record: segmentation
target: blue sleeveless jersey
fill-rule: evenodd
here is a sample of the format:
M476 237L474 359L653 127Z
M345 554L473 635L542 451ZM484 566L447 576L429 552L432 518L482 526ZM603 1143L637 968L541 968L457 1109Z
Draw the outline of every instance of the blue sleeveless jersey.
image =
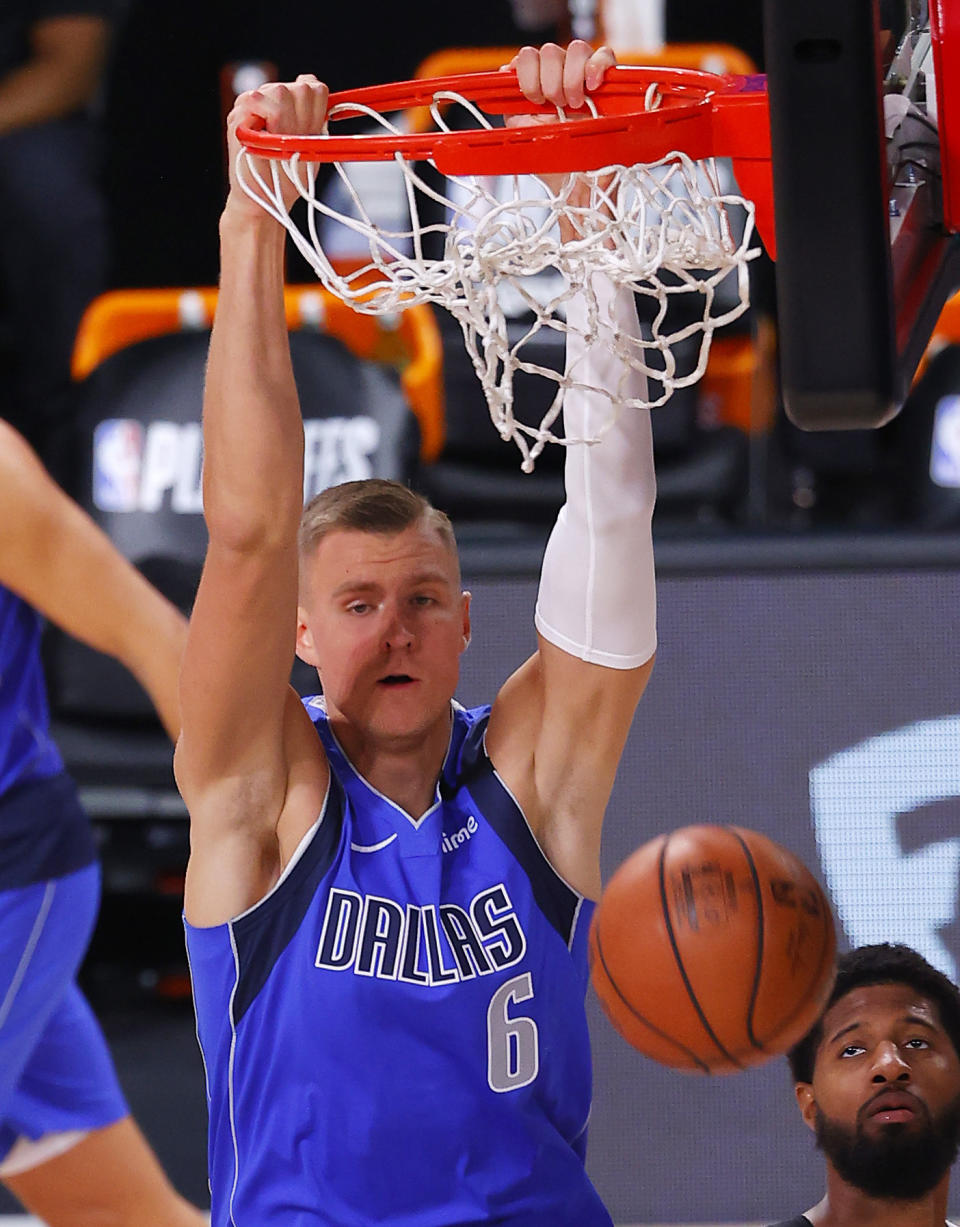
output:
M19 597L0 585L0 797L24 780L50 777L63 770L63 762L49 735L49 716L40 653L42 622L39 615Z
M18 596L0 584L0 891L76 872L95 860L95 847L89 825L49 731L49 716L40 650L42 623L40 616Z
M584 1006L587 977L587 930L593 906L562 881L539 849L519 808L493 769L483 743L489 708L467 711L455 705L451 741L433 806L416 822L357 775L328 727L321 698L306 701L331 764L331 781L323 812L275 888L257 905L227 925L199 929L186 924L199 1035L207 1076L213 1227L372 1227L450 1227L492 1223L534 1227L608 1227L611 1221L584 1170L591 1091L590 1053Z

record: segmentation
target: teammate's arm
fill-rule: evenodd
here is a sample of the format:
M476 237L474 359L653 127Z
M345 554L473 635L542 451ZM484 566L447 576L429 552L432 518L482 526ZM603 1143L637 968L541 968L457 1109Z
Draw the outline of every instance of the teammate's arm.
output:
M71 114L91 101L98 87L106 58L109 39L109 27L106 20L93 14L70 14L41 20L32 26L29 33L30 52L27 60L0 79L0 135L22 128L54 120Z
M570 883L590 896L599 892L599 845L603 815L635 709L650 676L655 648L655 598L651 530L655 490L649 410L624 410L601 444L568 448L565 461L566 500L548 544L543 565L537 611L539 650L503 687L494 707L486 740L491 759L522 804L549 859ZM599 80L597 69L613 63L611 52L576 42L565 52L555 46L524 50L515 61L521 86L529 98L575 109ZM581 382L607 388L620 386L624 371L603 336L589 349L575 331L568 334L567 365ZM574 436L591 435L593 424L609 416L609 401L570 389L564 402L565 431ZM618 332L638 332L633 295L598 279L593 285L604 307L612 307ZM568 320L584 328L587 323L583 299L575 298L568 305ZM629 396L643 394L632 371L627 375Z
M302 507L303 429L291 362L283 302L284 228L244 195L236 180L237 127L247 125L282 132L320 131L325 117L327 90L312 77L287 85L270 85L239 97L227 124L232 186L221 221L221 283L209 354L204 401L204 510L210 541L191 621L181 676L182 734L176 757L177 779L191 814L192 847L186 898L187 916L196 924L219 923L254 903L275 880L283 859L277 826L290 799L302 748L318 740L288 680L294 652L297 605L297 531ZM306 786L325 786L325 777Z
M179 730L177 675L186 632L186 620L118 551L87 515L52 480L25 440L11 427L0 420L0 581L58 626L95 649L115 657L135 675L150 696L170 737L175 740Z

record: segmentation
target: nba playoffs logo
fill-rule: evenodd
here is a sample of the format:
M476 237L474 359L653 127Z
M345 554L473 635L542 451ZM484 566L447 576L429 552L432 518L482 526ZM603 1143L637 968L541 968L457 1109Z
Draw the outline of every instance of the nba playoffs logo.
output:
M377 422L368 416L359 415L351 418L337 417L304 420L304 501L308 501L318 493L331 486L353 480L365 479L374 475L373 458L381 442L381 431Z
M200 422L152 421L145 425L130 419L106 419L95 427L93 439L93 503L99 510L110 513L158 512L167 504L172 512L182 514L202 514L202 438ZM374 458L381 441L380 424L366 415L349 418L337 417L304 420L304 495L305 501L329 486L374 475Z
M98 509L108 512L158 512L168 498L171 511L198 515L202 510L201 481L202 444L200 423L196 422L180 423L153 420L145 427L130 419L107 419L95 426L93 442L93 502Z
M824 876L842 926L853 946L891 941L907 943L954 980L958 974L956 931L960 848L960 715L911 723L842 750L814 767L809 777L811 809Z
M124 512L136 510L137 505L144 437L143 427L138 422L124 419L110 419L101 422L95 427L93 445L93 502L96 507L106 512Z

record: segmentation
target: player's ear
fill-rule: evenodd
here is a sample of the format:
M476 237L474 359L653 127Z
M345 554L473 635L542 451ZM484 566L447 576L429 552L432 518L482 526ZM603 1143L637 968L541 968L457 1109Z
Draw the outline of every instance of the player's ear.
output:
M297 614L296 653L299 658L309 665L319 668L319 663L312 634L306 619L307 617L304 607L298 605Z
M798 1081L795 1085L795 1094L803 1121L811 1130L815 1130L816 1104L812 1084Z

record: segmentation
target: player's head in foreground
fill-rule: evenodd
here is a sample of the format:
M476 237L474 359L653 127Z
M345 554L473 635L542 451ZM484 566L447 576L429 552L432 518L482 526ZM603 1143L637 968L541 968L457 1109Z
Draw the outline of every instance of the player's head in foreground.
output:
M864 1213L864 1201L909 1203L929 1199L943 1202L938 1221L943 1222L950 1170L960 1143L960 990L911 948L901 945L882 944L860 948L840 957L835 986L822 1018L788 1056L803 1120L813 1130L828 1167L827 1196L813 1215L813 1222L853 1221Z

